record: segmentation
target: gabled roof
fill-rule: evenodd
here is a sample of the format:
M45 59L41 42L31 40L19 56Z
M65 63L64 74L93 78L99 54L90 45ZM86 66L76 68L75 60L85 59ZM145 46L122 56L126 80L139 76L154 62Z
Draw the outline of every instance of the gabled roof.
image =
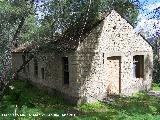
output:
M33 46L33 44L27 42L25 43L20 45L20 46L12 48L12 51L10 51L14 53L15 52L23 52L31 50Z
M143 34L139 33L138 34L150 45L153 49L153 45L147 40Z
M34 43L25 43L16 48L12 49L12 52L22 52L29 51L35 48L38 48L38 50L45 51L47 50L48 51L47 49L52 50L64 51L65 50L75 50L77 48L80 41L84 40L84 39L87 35L88 34L89 34L91 30L100 24L103 20L103 19L96 22L96 23L89 27L86 25L87 26L83 28L83 30L82 32L81 26L75 27L76 26L72 26L65 31L62 35L53 40L49 40L43 44L42 43L42 42L39 43L39 47L37 42L36 44Z
M75 50L78 46L79 42L83 41L86 36L90 33L90 31L100 24L104 19L106 17L112 12L110 11L111 12L106 12L101 19L91 26L87 26L90 24L88 23L87 22L84 28L81 27L83 26L79 26L76 24L73 25L65 31L62 35L58 37L54 40L49 40L44 44L38 44L40 45L39 47L37 43L37 45L33 44L24 44L20 46L17 48L13 49L12 53L13 52L21 52L28 51L32 49L37 48L37 46L38 46L39 50L44 51L48 51L49 48L49 51L54 50L62 51L69 50ZM141 34L139 35L152 46ZM111 11L113 11L119 14L119 13L114 10ZM127 20L126 21L133 27ZM122 16L121 17L124 19Z

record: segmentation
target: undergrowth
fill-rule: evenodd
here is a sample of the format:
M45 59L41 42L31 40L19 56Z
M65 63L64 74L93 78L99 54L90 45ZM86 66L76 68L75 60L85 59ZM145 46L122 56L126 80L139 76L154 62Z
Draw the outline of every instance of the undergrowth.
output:
M6 93L0 105L1 105L0 110L0 120L14 120L12 119L19 120L160 120L160 98L147 95L146 93L141 93L134 95L136 96L128 97L124 97L116 98L111 102L107 103L103 102L104 103L100 102L90 104L88 103L79 105L75 105L69 104L63 100L64 99L60 96L50 96L45 92L42 91L35 87L34 87L30 84L23 81L18 81L17 79L10 87L6 92Z
M152 86L152 90L156 91L160 91L160 82L159 84L155 83L153 83Z

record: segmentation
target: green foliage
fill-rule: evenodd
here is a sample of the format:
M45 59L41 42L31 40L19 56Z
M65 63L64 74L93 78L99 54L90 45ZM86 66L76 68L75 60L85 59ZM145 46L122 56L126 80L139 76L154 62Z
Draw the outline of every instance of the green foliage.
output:
M12 40L15 33L22 18L25 18L25 25L24 25L22 30L20 36L18 36L19 40L19 44L20 44L26 41L31 41L31 39L37 27L36 24L35 14L34 11L34 7L24 0L5 0L0 2L0 33L1 35L0 46L4 46L5 47L1 48L1 52L2 50L3 52L10 49Z
M78 27L79 33L83 32L84 29L90 27L102 18L101 14L99 13L104 13L104 11L109 11L113 9L114 9L119 13L133 25L135 25L138 14L138 7L132 1L128 0L122 1L124 0L113 0L115 1L109 0L90 0L86 1L76 0L68 0L62 1L56 0L52 0L50 1L45 3L44 6L44 19L42 16L41 21L41 27L38 29L42 29L40 31L40 37L47 37L52 39L54 35L58 33L60 34L64 33L67 29L72 27L75 26L81 26L81 28ZM42 35L41 33L45 33L43 34Z
M60 0L62 1L57 0L41 1L45 3L41 5L40 10L44 16L45 17L38 18L41 20L37 20L36 14L37 10L36 7L37 3L36 1L34 5L31 5L31 0L2 0L0 3L0 34L1 38L0 43L0 55L4 58L0 58L2 59L7 58L10 54L12 44L14 36L23 18L25 19L24 23L21 28L19 33L16 38L19 44L29 41L35 42L42 41L42 45L47 40L57 39L55 38L63 33L68 29L72 28L74 26L78 26L73 28L78 29L79 37L83 33L86 28L88 29L101 19L99 12L103 13L106 9L114 9L116 10L122 15L133 23L136 19L138 11L137 9L131 1L127 0L126 1L118 0L113 1L107 0L92 0L88 1L74 0ZM3 55L7 53L9 55L6 57L7 56Z
M14 89L9 89L3 99L1 107L1 114L4 113L14 113L15 109L16 109L16 105L18 106L17 110L17 114L21 115L24 114L27 116L23 117L17 117L20 119L31 119L31 120L36 118L41 119L47 119L49 114L55 114L66 113L63 111L68 109L68 107L72 107L71 105L65 104L65 103L61 97L52 97L46 94L48 93L40 91L36 88L31 86L33 85L26 83L22 81L17 81L13 83L13 85L9 88L13 88ZM7 120L9 119L13 119L15 117L12 115L10 115L9 118L7 116ZM41 114L37 117L33 116L33 114ZM41 116L44 115L45 113L45 116ZM50 116L49 118L51 119Z
M2 0L4 1L0 1L0 79L3 84L3 85L1 89L5 89L5 86L7 82L11 80L13 75L12 75L11 71L12 65L11 60L11 49L13 48L13 44L21 44L27 41L32 41L36 36L37 27L36 22L35 13L33 3L31 3L31 0Z
M87 103L88 104L83 104L79 106L80 109L87 112L95 112L93 111L97 112L99 109L101 111L103 108L103 112L109 110L107 109L106 108L105 104L103 104L99 102L98 102L96 103L92 104L94 103L91 104Z
M137 21L137 17L139 12L138 8L139 10L139 6L137 6L137 5L134 1L130 0L113 0L115 1L109 0L101 0L104 2L102 3L107 5L110 7L107 9L114 9L127 20L128 20L131 25L135 26ZM138 0L137 2L139 2ZM106 3L107 1L107 4Z
M37 41L37 35L38 27L36 23L36 17L32 15L28 15L27 19L26 17L25 23L22 29L20 36L19 42L22 43L29 41L30 42Z
M156 83L160 83L160 65L159 58L157 54L154 54L153 61L153 81ZM159 53L158 52L158 54L159 54Z
M156 84L158 83L152 83L152 90L156 91L160 91L160 83Z
M6 93L1 104L0 110L0 114L9 113L14 113L16 109L17 113L18 114L25 115L27 116L18 116L14 117L13 115L5 117L0 116L0 119L7 120L13 120L14 118L18 120L34 120L32 119L41 120L159 120L160 118L160 98L158 97L150 96L145 93L139 93L131 97L127 97L115 98L115 100L114 101L109 103L110 104L100 102L94 103L88 103L77 106L74 106L70 104L65 103L65 102L61 97L55 96L50 96L45 92L38 90L38 88L34 87L30 84L26 82L22 81L15 81L12 86ZM63 116L61 115L66 113L71 113L76 115L74 116L69 116L61 117ZM51 116L47 116L50 114L56 114L60 115L59 117ZM32 116L35 114L39 114L39 116ZM154 86L156 86L155 83Z

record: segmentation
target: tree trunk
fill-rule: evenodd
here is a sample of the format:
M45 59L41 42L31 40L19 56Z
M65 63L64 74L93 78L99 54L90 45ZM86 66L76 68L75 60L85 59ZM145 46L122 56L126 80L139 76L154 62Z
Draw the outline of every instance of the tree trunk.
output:
M18 43L17 42L19 41L17 41L23 26L25 21L25 17L22 17L17 29L13 37L12 42L13 47L18 47Z
M21 31L24 25L25 21L25 20L28 16L30 14L29 12L27 16L22 16L22 17L19 24L17 29L14 35L13 34L12 45L11 47L18 47L17 41ZM0 80L1 80L0 84L0 90L1 88L0 95L0 101L1 101L4 95L5 91L9 86L11 84L12 80L8 80L7 78L7 74L5 77L6 78L2 78ZM29 61L34 57L31 58L27 61L14 73L13 74L11 79L14 79L20 71L24 68L27 63L29 63ZM30 0L26 0L26 4L28 1L30 1L30 3L31 9L34 3L34 0ZM3 83L3 81L7 81L4 83L6 84ZM11 69L11 66L10 67ZM3 80L2 82L2 80L3 79Z

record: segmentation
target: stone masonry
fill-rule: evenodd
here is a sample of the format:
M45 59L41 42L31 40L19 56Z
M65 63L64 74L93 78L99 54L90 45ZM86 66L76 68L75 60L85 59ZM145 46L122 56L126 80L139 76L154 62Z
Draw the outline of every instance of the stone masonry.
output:
M106 99L108 94L125 95L131 95L136 92L143 90L149 90L151 86L152 78L153 55L152 48L148 42L140 35L136 33L131 25L116 12L117 11L112 10L110 14L98 25L89 32L83 41L79 42L77 49L69 52L58 53L54 51L50 53L41 53L37 54L38 64L38 76L34 76L34 60L31 61L28 66L28 70L24 72L19 73L19 77L27 79L40 88L45 89L51 93L59 92L64 95L65 98L70 100L70 102L82 103L87 102L94 102L100 100ZM143 56L142 64L143 64L140 70L144 74L138 78L133 76L134 56ZM63 84L63 68L62 57L68 57L69 63L68 62L69 70L69 84L67 85ZM13 60L13 70L16 71L22 62L22 57L21 57L23 53L19 52L12 52ZM42 68L44 68L44 77L42 80Z

